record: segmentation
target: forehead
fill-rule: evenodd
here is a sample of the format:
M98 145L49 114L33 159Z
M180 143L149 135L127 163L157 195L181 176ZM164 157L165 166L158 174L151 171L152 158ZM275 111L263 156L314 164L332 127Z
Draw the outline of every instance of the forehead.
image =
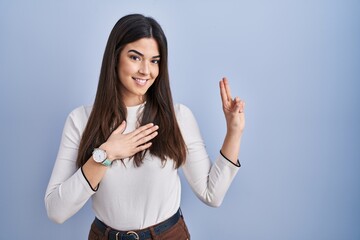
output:
M135 50L141 53L145 56L147 56L151 57L159 55L159 50L157 42L154 38L142 38L138 40L127 44L126 46L125 44L124 51L122 51L126 53L130 50Z

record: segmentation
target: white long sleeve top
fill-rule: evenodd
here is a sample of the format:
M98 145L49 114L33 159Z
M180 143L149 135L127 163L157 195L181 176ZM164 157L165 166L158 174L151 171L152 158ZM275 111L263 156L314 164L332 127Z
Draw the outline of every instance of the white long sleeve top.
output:
M164 166L159 159L148 152L145 157L143 163L140 167L134 167L133 160L125 159L124 164L116 160L107 170L96 191L92 189L82 172L81 168L77 169L76 162L80 140L87 123L92 107L86 107L82 106L72 111L66 121L57 157L45 196L45 204L49 218L58 223L62 223L76 213L88 200L92 197L92 207L97 218L112 228L121 230L142 229L158 223L165 220L174 214L180 206L181 192L181 185L178 170L174 168L173 161L169 159ZM177 103L175 110L177 120L188 151L185 163L182 167L184 175L197 197L208 205L216 207L220 205L231 183L239 168L220 154L212 164L209 158L196 121L190 109L183 105ZM136 129L137 117L143 106L127 107L128 116L126 128L124 133L130 132Z

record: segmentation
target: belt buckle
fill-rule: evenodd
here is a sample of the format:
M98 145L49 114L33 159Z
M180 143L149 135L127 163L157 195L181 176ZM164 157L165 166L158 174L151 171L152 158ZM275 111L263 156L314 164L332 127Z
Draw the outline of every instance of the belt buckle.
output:
M138 234L136 232L132 231L129 231L125 234L134 236L135 240L139 240L140 239Z

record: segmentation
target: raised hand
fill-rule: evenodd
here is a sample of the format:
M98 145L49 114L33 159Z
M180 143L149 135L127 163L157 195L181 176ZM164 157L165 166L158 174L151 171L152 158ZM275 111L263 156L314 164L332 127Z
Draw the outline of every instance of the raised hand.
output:
M108 159L110 160L121 159L133 156L133 155L150 147L151 143L150 140L157 136L158 132L157 133L158 126L151 123L145 125L138 128L130 133L124 134L123 133L126 127L126 123L124 120L118 127L118 128L114 130L106 142L99 147L103 149L107 152Z
M245 116L244 114L245 102L238 97L232 98L231 95L231 91L230 86L228 80L224 77L219 83L220 89L220 93L222 101L222 105L227 125L227 128L228 134L242 134L243 131L245 126Z

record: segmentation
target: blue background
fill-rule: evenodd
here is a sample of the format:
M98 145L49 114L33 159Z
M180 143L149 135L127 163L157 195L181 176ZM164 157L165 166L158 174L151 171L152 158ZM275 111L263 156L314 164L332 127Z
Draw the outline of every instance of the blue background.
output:
M0 239L86 239L93 214L89 203L74 216L62 225L54 224L47 218L43 198L56 156L64 122L68 113L77 106L91 104L95 94L102 56L108 36L115 22L123 15L134 12L152 16L160 22L168 38L169 46L169 64L174 100L190 107L197 118L210 156L216 158L226 130L218 89L218 81L223 76L228 76L234 94L246 100L247 124L243 139L240 157L243 166L236 177L221 207L214 210L197 200L184 180L183 185L182 208L193 239L327 239L360 239L360 65L360 1L342 0L289 1L284 0L224 1L168 1L164 0L132 1L44 1L0 0L0 64L1 158Z

